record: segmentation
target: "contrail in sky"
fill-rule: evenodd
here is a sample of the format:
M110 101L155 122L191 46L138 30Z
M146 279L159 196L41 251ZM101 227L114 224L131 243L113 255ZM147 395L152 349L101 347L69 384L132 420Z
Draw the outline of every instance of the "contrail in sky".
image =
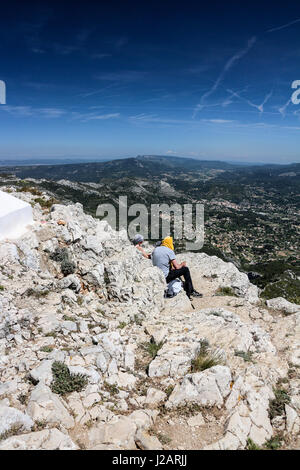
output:
M285 117L287 107L288 107L291 101L290 98L283 106L278 109L278 110L283 117Z
M273 31L278 31L282 29L284 29L290 26L299 22L300 22L300 18L297 19L293 21L278 27L274 28L271 29L266 31L268 33L275 32Z
M238 52L229 59L211 88L207 92L202 95L200 102L195 106L193 114L193 119L200 110L207 106L204 102L207 98L215 92L223 80L227 72L233 67L235 63L248 53L251 48L253 47L257 40L257 36L252 36L248 41L247 47ZM232 96L236 96L245 101L251 106L257 108L261 112L263 112L263 108L266 103L272 95L272 92L266 95L265 99L261 105L256 105L250 101L234 92L230 91L232 94ZM283 25L265 31L265 33L270 33L281 30L300 22L300 18L297 19ZM284 115L286 107L288 106L288 103L280 109L280 113Z
M203 101L208 97L217 89L224 78L225 74L232 68L235 63L248 53L251 48L252 48L256 41L256 37L254 36L248 40L248 42L247 47L241 50L231 57L226 63L223 69L210 90L204 94L201 98L201 102L195 107L193 117L195 117L198 111L202 108L203 104Z
M269 100L272 95L273 92L272 91L267 94L264 99L262 103L259 105L254 104L254 103L247 99L241 96L237 93L229 89L227 91L233 95L231 96L235 96L244 101L247 102L248 105L254 107L260 111L263 114L264 106L268 100Z

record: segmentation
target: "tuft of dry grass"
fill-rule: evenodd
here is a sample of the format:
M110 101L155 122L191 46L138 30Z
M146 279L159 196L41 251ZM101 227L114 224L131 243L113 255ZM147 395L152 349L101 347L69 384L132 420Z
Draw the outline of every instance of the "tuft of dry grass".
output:
M223 364L223 358L220 353L216 352L211 352L209 347L209 343L205 340L200 340L200 347L199 351L197 355L191 362L191 373L199 372L217 365Z

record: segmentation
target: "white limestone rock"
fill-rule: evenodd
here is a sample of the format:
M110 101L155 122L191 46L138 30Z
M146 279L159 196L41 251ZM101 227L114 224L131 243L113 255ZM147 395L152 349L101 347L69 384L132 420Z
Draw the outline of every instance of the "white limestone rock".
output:
M282 312L288 315L300 312L300 306L296 304L294 304L288 301L282 297L278 297L266 301L268 307Z
M139 430L136 432L135 439L136 444L140 450L163 450L163 448L160 442L156 436L151 435L147 432L145 431Z
M146 406L157 406L164 401L167 397L166 393L158 389L156 389L152 387L150 387L147 391L147 393L145 403Z
M257 303L259 300L258 293L258 289L255 285L251 284L246 274L239 271L234 264L230 262L226 262L215 256L210 256L204 253L185 253L178 256L179 262L183 259L186 261L191 271L193 279L202 276L211 277L213 276L220 287L231 287L237 296L245 298L249 303Z
M54 428L55 429L46 429L41 431L15 436L11 437L7 439L0 443L0 450L77 450L78 446L73 442L69 436Z
M42 383L49 386L51 383L53 379L52 368L53 360L44 360L40 365L31 370L29 375L34 382L37 383L41 382Z
M230 394L230 386L232 379L231 373L229 368L225 366L215 366L202 372L186 375L180 385L176 385L171 395L165 405L167 409L174 408L178 406L183 406L188 403L196 403L202 406L219 406L223 405L224 399Z
M187 424L191 427L196 427L205 425L205 421L202 414L201 413L197 413L197 414L188 419L187 420Z
M39 383L32 392L27 407L27 414L34 420L44 421L49 424L55 425L59 424L63 425L67 429L74 427L74 420L59 397L55 394L51 392L50 388L43 383Z
M30 430L34 423L30 416L14 408L5 405L0 407L0 436L5 434L5 433L18 428L18 431L26 431Z
M287 432L293 435L298 435L300 430L300 419L298 415L297 411L290 406L286 404L285 406L286 420L286 426Z

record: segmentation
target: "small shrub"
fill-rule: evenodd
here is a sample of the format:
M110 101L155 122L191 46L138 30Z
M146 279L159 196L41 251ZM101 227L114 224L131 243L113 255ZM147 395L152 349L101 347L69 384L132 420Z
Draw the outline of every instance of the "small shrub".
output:
M165 392L168 398L169 398L172 393L174 389L174 386L173 385L169 385L165 390Z
M35 421L32 431L35 432L40 431L46 428L47 424L47 421L45 420L38 420L36 421Z
M202 371L223 363L223 359L220 353L214 352L209 352L209 343L205 340L200 340L200 348L198 353L196 357L191 362L191 373Z
M40 351L42 352L49 353L53 351L53 347L47 346L45 346L41 348Z
M248 438L247 440L247 444L246 449L249 450L264 450L256 444L255 443L255 442L251 440L253 439Z
M245 362L254 362L252 358L253 353L249 351L246 352L242 351L235 351L235 356L237 356L243 358Z
M271 450L278 450L282 445L282 440L283 440L281 435L278 435L273 437L264 444L265 448Z
M161 444L166 445L171 444L169 443L173 440L167 436L166 435L151 428L149 430L150 435L156 436L161 443Z
M16 435L20 433L22 429L23 426L19 424L15 425L13 425L10 429L1 434L0 435L0 441L3 440L8 439L8 438Z
M233 296L237 297L232 288L230 287L221 287L217 289L216 294L216 295L221 296Z
M277 388L273 390L275 395L274 399L270 400L269 405L269 418L272 420L274 417L283 415L285 411L285 404L287 404L290 402L290 398L286 390L278 388Z
M134 316L134 324L135 322L138 326L142 326L143 320L144 319L140 316L136 314Z
M118 326L119 329L122 329L127 326L127 323L125 322L120 322Z
M283 378L279 378L277 382L277 386L278 385L280 386L281 384L288 383L288 381L289 381L287 377L281 377Z
M159 350L163 346L163 342L159 342L157 345L155 342L151 342L147 343L144 343L143 346L145 351L153 358L155 358Z
M52 371L54 378L51 384L51 390L55 393L62 395L76 391L79 392L84 389L88 382L87 376L83 374L74 374L70 373L69 369L63 362L55 361L52 366Z
M0 285L0 291L3 291L5 289L3 285Z
M18 397L18 399L20 402L22 404L26 406L27 406L29 398L29 396L25 394L20 394Z
M76 264L71 260L67 248L63 247L64 248L58 248L50 255L50 259L52 259L52 260L60 263L62 273L66 276L67 275L72 274L74 273L76 268Z
M51 337L55 338L57 335L56 331L52 331L47 333L46 332L45 337Z
M62 273L66 276L75 272L76 266L74 262L67 259L66 259L61 262L61 269Z
M64 314L63 316L63 320L66 321L70 321L75 322L76 320L76 318L72 316L69 316Z
M159 440L163 445L167 445L171 443L172 439L167 436L163 434L160 434L160 432L157 436Z
M115 394L119 393L119 390L115 384L109 384L109 383L105 381L103 385L104 385L104 389L112 395L117 395Z
M46 200L42 198L38 197L39 198L35 198L34 202L37 203L39 203L42 208L46 208L49 209L53 206L52 205L57 203L59 201L55 200L57 199L51 198L48 200Z
M41 298L45 297L49 294L49 290L40 290L32 288L28 288L25 292L25 295L30 296L37 298Z
M67 249L64 247L62 248L57 248L54 252L50 254L50 259L54 260L52 261L60 262L64 260L69 258L69 254Z

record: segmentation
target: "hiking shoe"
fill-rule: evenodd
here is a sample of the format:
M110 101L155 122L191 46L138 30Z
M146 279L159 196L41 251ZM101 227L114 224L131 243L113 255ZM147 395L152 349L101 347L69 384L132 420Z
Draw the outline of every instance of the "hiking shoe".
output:
M203 297L203 294L200 293L194 290L191 294L192 297Z

